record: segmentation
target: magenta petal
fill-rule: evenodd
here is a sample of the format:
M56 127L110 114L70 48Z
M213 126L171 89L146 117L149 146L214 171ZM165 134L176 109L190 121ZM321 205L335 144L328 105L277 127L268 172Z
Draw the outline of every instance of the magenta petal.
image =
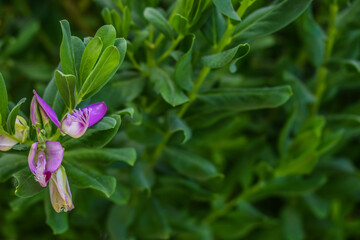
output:
M61 123L60 123L54 110L38 95L34 89L33 91L36 97L36 99L39 104L44 111L55 125L61 130Z
M59 142L53 141L47 141L46 144L46 156L47 154L46 165L45 170L51 173L54 173L60 166L63 159L64 149Z
M103 102L98 102L100 103L96 103L89 105L83 109L89 109L90 116L88 126L89 127L93 125L99 121L103 118L107 110L107 107L105 103Z
M28 157L28 161L29 167L31 171L31 172L35 174L36 170L36 165L34 161L35 156L36 154L38 143L39 142L36 142L32 144Z

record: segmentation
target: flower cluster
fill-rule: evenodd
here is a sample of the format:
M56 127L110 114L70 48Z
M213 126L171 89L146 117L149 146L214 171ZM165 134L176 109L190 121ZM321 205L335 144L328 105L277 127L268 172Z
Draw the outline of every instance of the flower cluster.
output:
M34 90L34 96L31 103L30 110L30 116L32 125L36 130L37 138L37 142L32 143L28 158L29 168L34 175L36 180L42 187L46 187L49 182L49 189L52 206L56 212L67 211L73 210L74 206L70 189L65 169L61 164L64 156L64 149L59 141L50 141L52 131L51 122L53 122L62 135L68 135L74 138L79 138L86 132L87 128L95 124L103 118L107 110L107 105L103 102L92 104L84 108L76 110L66 114L60 122L55 112ZM9 150L18 143L24 143L27 137L29 129L23 117L17 116L15 127L15 132L14 136L0 135L0 150L5 152Z

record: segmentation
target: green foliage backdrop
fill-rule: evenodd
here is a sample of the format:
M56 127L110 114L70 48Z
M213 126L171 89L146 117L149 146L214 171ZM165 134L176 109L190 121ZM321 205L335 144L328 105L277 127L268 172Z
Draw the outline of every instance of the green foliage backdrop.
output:
M61 142L66 150L63 163L69 178L75 209L70 212L57 214L51 207L47 189L34 184L26 160L28 149L21 145L7 153L0 152L0 239L177 239L181 240L244 239L294 240L311 239L360 239L360 180L359 176L360 92L360 0L175 0L67 0L35 1L21 0L0 2L0 70L5 80L10 109L19 101L20 115L28 116L30 100L22 104L22 98L32 99L32 89L36 89L59 114L66 106L72 110L75 100L67 93L75 88L75 80L54 70L60 69L76 75L79 68L82 90L78 96L87 103L105 101L110 113L80 139L62 138ZM0 80L0 116L8 116L6 91ZM117 41L111 43L109 32L96 32L103 24L114 25ZM91 83L81 76L89 75L102 52L97 76L91 76ZM107 52L99 45L113 45ZM80 65L81 56L88 61Z

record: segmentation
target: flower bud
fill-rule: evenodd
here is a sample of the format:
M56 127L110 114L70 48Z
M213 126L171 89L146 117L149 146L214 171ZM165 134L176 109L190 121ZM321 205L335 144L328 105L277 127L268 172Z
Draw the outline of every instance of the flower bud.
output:
M71 211L74 207L72 200L72 197L65 169L62 165L52 176L50 180L49 189L51 201L53 207L55 211L59 213L62 211L67 212L67 211Z
M11 149L12 147L18 143L17 141L5 135L1 135L0 133L0 151L7 151Z

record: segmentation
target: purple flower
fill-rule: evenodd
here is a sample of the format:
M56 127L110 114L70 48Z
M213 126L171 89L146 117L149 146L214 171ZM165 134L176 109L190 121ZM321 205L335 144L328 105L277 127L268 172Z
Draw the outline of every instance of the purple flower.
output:
M29 153L28 160L29 167L31 171L35 176L35 180L39 182L42 187L46 187L48 182L50 179L52 173L56 172L59 168L63 159L64 149L59 142L51 141L47 141L42 144L35 142L32 146Z
M95 103L88 106L82 109L74 110L71 115L68 113L62 122L61 128L62 128L64 132L74 138L78 138L82 136L85 132L87 128L93 125L103 118L107 110L107 105L103 102Z
M21 143L25 142L28 135L29 128L25 119L22 117L18 115L15 122L15 135L13 136L9 136L1 134L0 135L0 151L7 151L13 148L16 144L20 142Z
M82 109L74 110L71 114L69 113L63 118L62 123L60 123L55 112L34 90L35 95L31 104L31 119L34 126L36 127L36 124L40 122L40 115L43 119L43 122L47 121L43 118L48 116L61 131L69 135L74 138L79 138L84 134L88 127L92 126L103 118L107 110L107 105L103 102L96 103L89 105Z
M13 148L13 146L15 146L18 142L15 140L5 135L1 135L0 133L0 151L7 151Z
M35 90L33 90L33 91L35 95L31 103L31 119L32 123L35 127L36 123L38 123L40 119L39 118L41 112L42 119L44 124L48 121L48 116L52 122L62 131L60 126L61 124L54 110L39 96ZM39 109L40 113L36 110Z
M74 207L72 200L72 197L65 169L62 165L52 176L50 180L49 187L50 196L52 205L55 211L59 213L63 210L64 212L71 211Z

